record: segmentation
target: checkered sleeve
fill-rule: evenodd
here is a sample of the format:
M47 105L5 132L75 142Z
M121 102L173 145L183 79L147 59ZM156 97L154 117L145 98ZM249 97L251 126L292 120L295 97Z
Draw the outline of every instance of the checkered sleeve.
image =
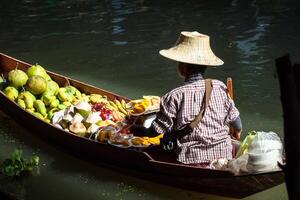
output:
M230 97L228 93L227 89L227 87L224 95L226 95L225 104L225 110L227 114L226 118L225 119L225 123L228 124L236 120L240 113L239 112L235 105L233 100Z
M173 127L175 118L176 118L177 113L176 104L176 98L175 98L171 95L167 94L161 98L160 109L160 110L157 114L156 119L153 121L152 126L157 133L163 133L163 134L171 131Z

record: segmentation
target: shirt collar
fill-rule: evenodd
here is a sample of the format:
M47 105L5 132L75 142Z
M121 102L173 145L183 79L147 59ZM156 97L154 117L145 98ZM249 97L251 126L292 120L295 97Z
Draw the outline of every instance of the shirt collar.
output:
M202 74L200 73L196 73L198 74L193 74L186 77L184 82L187 83L191 83L196 81L203 80L204 79Z

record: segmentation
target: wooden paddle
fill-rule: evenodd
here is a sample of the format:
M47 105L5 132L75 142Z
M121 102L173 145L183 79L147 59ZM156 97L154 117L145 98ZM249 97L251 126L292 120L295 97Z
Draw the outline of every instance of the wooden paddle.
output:
M231 98L232 100L233 98L233 88L232 79L233 78L229 77L227 79L227 86L229 95ZM235 135L235 133L233 127L230 127L230 135L234 137L233 138L234 140L238 140L239 142L240 138L239 138L240 136Z
M227 79L227 86L229 95L231 98L232 100L233 98L233 92L232 79L233 78L229 77Z
M233 128L233 127L230 126L229 132L230 132L232 144L233 145L233 149L232 153L234 157L235 156L240 146L240 139L239 137L241 136L238 136L238 139L237 136L236 137L235 132ZM227 79L227 85L228 93L231 99L233 99L233 88L232 79L233 78L229 77Z

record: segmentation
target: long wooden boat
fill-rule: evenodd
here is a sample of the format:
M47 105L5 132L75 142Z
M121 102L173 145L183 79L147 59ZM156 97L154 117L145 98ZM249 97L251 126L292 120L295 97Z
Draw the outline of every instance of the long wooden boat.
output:
M103 144L86 138L80 137L58 128L36 117L18 106L18 104L8 99L4 93L0 90L0 108L17 122L32 130L32 133L44 138L51 142L81 157L106 166L117 169L142 178L161 183L194 191L220 195L225 196L240 198L268 189L284 182L284 173L280 171L256 174L240 175L235 175L228 171L216 170L186 165L178 163L170 156L156 150L152 150L144 151L132 148L120 148L107 144ZM109 98L128 99L119 95L49 71L47 71L51 78L57 82L62 86L67 83L73 85L81 91L87 94L93 93L104 94ZM25 62L16 59L2 53L0 53L0 74L7 76L8 72L18 66L18 69L27 70L31 65Z

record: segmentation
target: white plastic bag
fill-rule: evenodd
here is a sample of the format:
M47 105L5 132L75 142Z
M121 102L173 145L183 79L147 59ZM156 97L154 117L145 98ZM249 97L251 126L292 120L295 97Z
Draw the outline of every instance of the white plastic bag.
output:
M246 167L249 172L257 172L270 171L278 169L278 162L282 163L282 156L283 146L281 141L279 137L276 133L272 132L266 132L260 131L258 132L257 132L252 142L249 146L248 151L248 160L247 165Z

